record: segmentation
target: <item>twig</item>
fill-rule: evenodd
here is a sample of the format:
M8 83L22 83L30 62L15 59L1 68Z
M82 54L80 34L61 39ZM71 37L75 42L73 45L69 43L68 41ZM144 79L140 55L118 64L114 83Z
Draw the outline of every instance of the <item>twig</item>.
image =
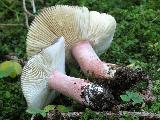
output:
M150 20L151 23L155 21L156 19L157 21L158 16L156 16L151 22Z
M146 84L148 84L146 90L143 90L141 94L140 92L141 97L144 99L144 103L145 102L144 105L143 103L141 107L144 107L145 106L145 103L146 103L151 102L155 101L156 99L152 92L152 88L153 86L151 78L149 76L145 76L147 77L143 79L147 80L148 83ZM132 102L129 102L125 104L121 104L113 107L112 110L115 111L125 110L133 105Z
M160 114L158 114L147 112L135 112L121 111L114 113L110 111L106 112L96 112L95 111L96 115L103 114L106 118L109 117L122 117L126 115L129 116L135 116L149 120L159 120L160 118ZM54 111L50 111L47 115L47 120L53 120L53 118L62 118L62 116L65 120L67 119L76 118L80 118L83 114L83 112L75 112L61 113L56 111L58 110L52 110Z
M28 14L30 16L35 17L35 15L34 15L27 10L26 6L26 2L27 1L23 0L23 8L26 14Z
M16 53L10 53L7 55L5 55L1 56L0 54L0 56L2 59L9 60L18 60L18 57L14 54Z
M25 14L24 12L25 18L25 23L27 28L29 28L29 24L28 19L29 16L34 17L36 16L34 15L27 10L26 6L26 2L27 1L23 0L23 7ZM32 7L33 9L33 13L36 13L36 9L34 0L31 0Z
M24 24L0 24L0 27L11 27L20 26L24 26Z
M36 13L36 9L35 2L34 0L30 0L33 10L33 13Z
M27 28L29 28L28 15L25 13L24 12L25 18L25 23Z
M107 112L95 112L97 115L102 114L106 116L104 117L121 117L125 115L136 116L145 118L150 119L155 119L153 120L157 119L160 119L160 114L151 113L147 112L132 112L124 111L120 111L116 113L110 112L111 111ZM66 113L61 113L64 118L80 118L82 116L83 112L70 112ZM49 112L48 114L50 114Z
M0 55L0 58L2 58L2 60L14 60L18 62L23 66L28 62L23 60L24 59L20 59L13 53L11 53L7 55L2 55L4 56Z
M147 89L142 91L142 92L141 96L145 99L144 100L146 103L155 101L156 100L154 96L153 95L152 90L153 84L151 78L148 76L147 75L146 79L148 83L147 82L148 86L147 84Z
M132 102L129 102L125 104L120 104L113 107L112 106L112 111L115 112L123 110L125 110L130 107L133 106Z

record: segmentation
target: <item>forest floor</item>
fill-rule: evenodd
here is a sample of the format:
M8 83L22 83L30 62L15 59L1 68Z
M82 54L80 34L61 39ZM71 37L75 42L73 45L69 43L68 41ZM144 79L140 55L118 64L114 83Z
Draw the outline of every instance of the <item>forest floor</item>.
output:
M153 102L145 105L143 111L146 111L156 113L160 113L160 0L133 0L135 1L127 0L115 0L111 1L101 0L74 0L76 1L68 0L48 0L44 3L43 0L36 0L36 7L37 11L44 7L50 6L58 4L73 5L85 6L89 8L89 10L96 10L96 11L108 13L115 17L117 24L116 32L112 43L110 48L103 54L100 57L102 60L111 63L113 63L125 66L128 65L136 67L134 68L142 69L152 78L153 84L152 90L157 99ZM25 19L22 1L16 0L0 0L0 62L6 61L6 55L13 55L23 60L27 60L26 49L26 42L27 28L25 23ZM32 116L26 112L27 106L24 98L22 92L20 82L20 76L13 78L8 77L0 79L0 119L5 120L27 120ZM67 74L76 77L83 77L79 69L73 66L67 67ZM138 86L141 88L145 88L146 83L139 83L134 86ZM32 12L32 8L28 0L26 3L28 10ZM86 120L90 118L85 117L88 111L81 119ZM29 17L29 24L33 19L33 17ZM66 97L66 101L70 101L70 99ZM142 111L139 109L135 108L136 111ZM66 103L61 102L62 106ZM131 89L134 90L134 87Z

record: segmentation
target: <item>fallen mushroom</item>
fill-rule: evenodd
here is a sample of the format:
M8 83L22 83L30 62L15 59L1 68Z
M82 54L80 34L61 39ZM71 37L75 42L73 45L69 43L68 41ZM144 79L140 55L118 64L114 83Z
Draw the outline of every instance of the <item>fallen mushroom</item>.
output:
M69 62L71 57L71 48L72 50L73 56L74 56L80 65L83 71L87 74L92 74L93 73L95 77L109 78L113 76L116 71L117 67L117 65L112 64L108 64L100 61L100 60L96 54L100 55L100 54L105 52L105 50L107 50L111 43L113 38L116 26L116 22L114 18L114 17L105 13L101 13L94 11L89 11L86 7L82 7L62 5L56 5L58 6L54 6L47 8L43 9L38 16L36 16L30 27L27 37L27 51L28 57L29 57L36 54L43 48L51 44L54 40L53 38L55 38L59 36L64 36L65 40L66 48L66 54L67 62ZM94 50L92 48L93 46Z
M28 106L31 107L41 108L48 104L52 99L56 97L56 91L65 95L71 97L80 103L91 107L97 109L101 109L99 110L110 108L109 105L110 107L113 103L112 102L114 99L113 95L110 93L109 89L105 89L104 87L97 84L92 83L85 80L84 79L76 78L65 75L65 60L64 41L63 37L62 37L57 40L50 46L42 50L39 54L35 55L29 59L28 63L24 66L21 78L22 85L22 89L27 102Z
M85 105L97 110L107 110L111 108L115 103L114 102L114 98L109 89L107 89L100 85L86 81L86 80L78 78L68 76L57 71L54 71L50 77L49 78L49 84L50 88L54 89L59 92L63 94L64 95L72 97L75 100L83 105Z

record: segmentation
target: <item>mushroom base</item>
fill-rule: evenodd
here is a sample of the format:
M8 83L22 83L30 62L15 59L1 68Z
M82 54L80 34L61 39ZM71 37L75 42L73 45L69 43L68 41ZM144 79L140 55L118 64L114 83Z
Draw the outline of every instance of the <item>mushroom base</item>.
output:
M111 108L109 107L113 105L112 104L111 102L115 99L109 90L109 89L103 87L103 86L89 82L83 79L71 77L63 74L57 71L54 71L52 75L50 77L48 83L50 88L55 90L63 94L64 95L71 97L75 100L83 105L89 106L90 107L94 109L105 110L103 109Z

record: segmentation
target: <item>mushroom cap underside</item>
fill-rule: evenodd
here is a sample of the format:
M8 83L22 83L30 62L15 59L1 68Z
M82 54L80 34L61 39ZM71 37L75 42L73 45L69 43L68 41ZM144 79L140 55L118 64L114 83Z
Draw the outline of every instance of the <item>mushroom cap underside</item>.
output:
M66 58L70 58L70 50L75 43L81 40L90 40L96 53L99 54L103 53L110 45L112 41L114 34L116 26L116 22L114 18L114 17L105 13L100 13L96 11L90 11L85 7L72 6L62 5L56 5L58 6L54 6L42 9L41 11L35 18L31 24L29 31L27 35L27 52L28 58L36 54L44 48L51 45L57 37L62 36L65 38L66 56Z
M21 85L23 93L28 105L28 107L41 108L48 104L52 99L56 97L56 91L52 90L48 88L48 78L54 70L57 70L63 73L65 73L65 49L64 38L62 37L60 38L58 38L52 45L48 47L43 49L41 52L36 55L32 56L24 67L22 72L21 79Z

